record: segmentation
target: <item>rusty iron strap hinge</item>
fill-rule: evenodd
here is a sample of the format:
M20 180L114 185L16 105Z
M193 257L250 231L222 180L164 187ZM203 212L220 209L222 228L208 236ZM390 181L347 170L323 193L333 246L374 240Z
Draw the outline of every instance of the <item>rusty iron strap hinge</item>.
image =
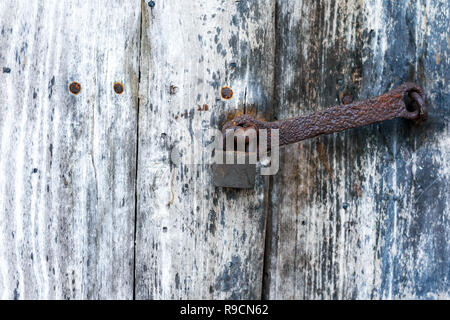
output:
M426 120L427 114L427 110L425 104L425 97L422 89L414 83L405 83L383 95L345 105L334 106L330 108L310 114L294 118L270 122L263 121L249 115L244 114L226 123L223 127L222 132L229 134L231 128L237 135L239 130L245 130L252 128L257 131L260 129L268 129L268 148L270 148L270 129L279 129L279 146L294 143L320 135L333 133L400 117L418 122Z
M251 115L245 114L228 121L223 127L224 139L223 145L225 151L238 151L237 136L245 135L245 151L248 151L249 141L246 131L252 128L256 133L259 141L258 130L267 129L267 149L271 149L271 130L279 129L279 146L291 144L320 135L333 133L400 117L418 122L426 120L427 112L424 91L414 83L405 83L385 94L372 98L344 105L336 106L307 115L289 119L270 122L257 119ZM252 188L255 176L255 165L245 164L218 164L213 167L213 178L215 186L239 188ZM234 150L226 150L226 142L229 138L234 139Z

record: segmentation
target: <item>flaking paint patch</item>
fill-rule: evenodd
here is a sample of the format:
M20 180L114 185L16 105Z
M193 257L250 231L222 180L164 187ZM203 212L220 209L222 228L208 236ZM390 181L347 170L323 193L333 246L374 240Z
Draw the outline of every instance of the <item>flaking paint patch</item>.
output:
M364 2L364 7L363 11L365 15L366 23L368 31L373 29L374 39L371 44L370 48L373 53L373 61L372 65L378 66L378 70L376 70L377 77L379 77L383 74L384 64L384 57L387 49L387 45L386 28L388 28L387 21L384 10L384 7L381 0L372 0ZM372 69L372 73L374 72Z
M232 256L230 262L226 263L221 274L216 279L215 289L225 292L231 292L230 298L237 297L236 292L240 290L239 284L242 284L243 278L243 272L241 269L241 260L239 256Z

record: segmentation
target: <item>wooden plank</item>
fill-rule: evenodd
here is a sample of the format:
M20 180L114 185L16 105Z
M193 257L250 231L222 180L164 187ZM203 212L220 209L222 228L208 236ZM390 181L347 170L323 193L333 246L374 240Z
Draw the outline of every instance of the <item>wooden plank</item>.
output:
M271 202L270 237L267 264L268 273L264 296L271 299L436 298L449 299L450 284L449 236L450 232L449 187L450 176L449 157L449 47L449 3L443 0L419 1L376 1L337 0L333 1L278 1L277 20L276 98L280 118L298 115L339 103L339 97L348 90L357 100L382 93L405 81L415 81L425 89L430 107L430 118L426 125L415 127L403 119L302 142L286 148L282 153L280 174L275 178Z
M147 6L143 10L142 70L139 118L138 197L136 260L136 299L158 299L261 298L264 243L264 181L259 179L254 190L229 190L213 187L211 173L206 165L188 165L171 161L171 154L174 149L185 159L191 149L194 136L202 144L200 159L205 160L209 154L207 132L210 127L219 129L228 111L243 110L264 115L272 103L274 44L273 1L189 1L176 0L155 2L153 9ZM234 95L231 100L222 100L220 93L221 87L226 85L232 88Z
M136 142L140 23L141 1L57 1L7 1L0 1L0 68L10 68L10 73L0 71L0 151L0 299L48 299L114 298L127 299L133 298L133 252L135 201ZM82 91L77 97L69 93L68 86L73 80L82 84ZM125 86L125 94L118 96L113 90L114 81L122 81Z

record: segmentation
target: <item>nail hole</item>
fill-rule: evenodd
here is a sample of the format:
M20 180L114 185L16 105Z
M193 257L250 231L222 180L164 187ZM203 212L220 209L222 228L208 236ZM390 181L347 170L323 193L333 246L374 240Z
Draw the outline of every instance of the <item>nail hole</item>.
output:
M7 67L4 67L3 69L3 73L5 73L9 74L11 71L11 69Z
M221 95L223 99L229 100L230 99L233 97L233 91L230 87L226 86L224 87L222 87L221 91Z
M77 82L72 82L69 86L69 90L72 94L77 95L81 92L81 85Z
M114 91L118 94L122 94L124 91L124 85L122 83L118 82L117 81L114 85Z

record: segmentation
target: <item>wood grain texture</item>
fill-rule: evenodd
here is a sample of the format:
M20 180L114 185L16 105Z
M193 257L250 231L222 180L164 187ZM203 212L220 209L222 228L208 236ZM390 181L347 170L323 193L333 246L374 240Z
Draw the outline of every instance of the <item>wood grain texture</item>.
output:
M216 188L212 185L210 168L206 165L188 165L171 161L171 155L174 150L184 160L190 155L194 139L202 146L198 155L203 162L210 154L206 147L211 143L206 131L210 128L219 129L228 112L239 110L265 115L271 104L273 88L274 4L270 1L189 1L176 0L157 2L154 8L143 6L143 25L139 122L137 242L136 240L136 299L196 299L219 298L250 299L261 298L265 232L264 181L260 178L253 190L231 190ZM220 94L221 86L230 86L234 92L232 100L223 100Z
M450 299L450 212L449 47L449 2L444 0L396 1L369 0L289 1L249 0L155 1L152 9L146 1L92 0L0 1L0 299L261 299ZM201 147L196 160L205 161L211 151L210 128L219 129L230 113L245 112L271 121L296 116L339 103L346 93L360 100L384 92L408 80L423 86L429 103L429 121L418 128L401 119L294 144L283 149L279 175L266 180L259 176L253 191L213 188L209 165L183 163L193 152L194 141ZM82 84L82 92L76 96L69 94L68 85L74 80ZM235 92L231 100L221 99L220 90L227 85ZM117 96L112 87L117 80L125 85L125 93Z
M136 142L141 1L17 1L5 0L0 2L0 155L0 299L58 299L133 298L133 281ZM77 96L71 95L67 89L72 80L81 83L83 91ZM126 92L120 97L113 92L114 81L122 81ZM3 68L10 68L10 73L2 72Z
M285 148L279 175L275 177L271 197L268 248L264 297L272 299L358 299L450 298L450 280L449 237L450 232L449 185L450 170L449 163L449 54L449 1L376 1L336 0L332 1L278 1L277 24L276 105L278 118L284 118L302 114L338 103L346 91L358 99L380 94L405 81L413 81L422 86L428 98L430 117L426 125L415 127L405 120L397 120L299 143Z

